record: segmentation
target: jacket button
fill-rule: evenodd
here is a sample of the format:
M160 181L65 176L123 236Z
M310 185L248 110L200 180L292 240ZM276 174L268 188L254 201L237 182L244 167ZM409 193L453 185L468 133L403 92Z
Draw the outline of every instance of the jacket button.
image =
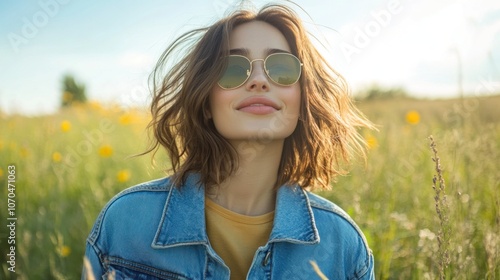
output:
M262 262L262 266L267 266L269 262L271 252L270 250L268 251L267 252Z

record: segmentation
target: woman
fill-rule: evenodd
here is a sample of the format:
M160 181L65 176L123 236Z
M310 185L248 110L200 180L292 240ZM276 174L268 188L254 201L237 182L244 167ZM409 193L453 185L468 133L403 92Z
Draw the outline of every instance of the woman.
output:
M327 188L333 178L341 172L340 161L347 161L352 153L363 153L364 142L356 131L356 127L372 127L370 123L352 105L345 88L344 80L332 70L311 43L298 17L288 7L272 5L263 8L257 13L241 10L205 29L192 31L180 37L162 55L153 74L154 96L151 109L153 118L150 125L155 137L150 152L165 148L171 160L173 176L145 183L123 191L110 201L99 216L87 241L86 257L96 277L111 275L119 279L316 279L323 274L330 279L373 279L373 256L361 231L345 212L338 206L306 190ZM163 68L180 48L188 53L164 75ZM201 37L191 44L199 33Z

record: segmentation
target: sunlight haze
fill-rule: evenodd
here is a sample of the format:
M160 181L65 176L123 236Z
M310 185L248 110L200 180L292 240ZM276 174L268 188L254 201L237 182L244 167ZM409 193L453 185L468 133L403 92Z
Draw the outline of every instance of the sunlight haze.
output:
M240 1L221 0L209 1L117 1L93 2L62 0L4 1L0 3L0 110L7 113L37 114L54 112L59 108L61 95L61 80L64 74L69 73L86 85L88 98L101 102L131 103L135 105L147 105L148 98L147 78L160 54L175 37L191 29L208 25L236 7ZM302 8L289 4L301 17L309 30L319 41L318 47L338 71L347 78L354 93L376 84L385 87L402 87L413 96L431 98L459 97L461 86L465 95L482 95L498 93L500 89L500 1L431 1L387 0L347 2L346 1L295 1ZM246 1L246 5L261 6L268 1ZM461 74L462 84L458 82Z

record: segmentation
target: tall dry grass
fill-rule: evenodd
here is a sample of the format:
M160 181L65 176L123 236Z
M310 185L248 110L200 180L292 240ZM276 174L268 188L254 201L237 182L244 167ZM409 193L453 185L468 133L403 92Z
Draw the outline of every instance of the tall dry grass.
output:
M451 234L448 215L449 207L447 200L445 181L443 175L443 169L441 165L439 155L438 157L437 145L432 135L429 137L430 141L430 145L433 155L432 159L435 164L435 168L436 174L432 177L433 187L435 194L434 199L436 212L439 219L439 228L436 236L438 243L438 264L439 278L442 280L446 279L446 270L450 262L450 254L449 250L450 240L450 234Z

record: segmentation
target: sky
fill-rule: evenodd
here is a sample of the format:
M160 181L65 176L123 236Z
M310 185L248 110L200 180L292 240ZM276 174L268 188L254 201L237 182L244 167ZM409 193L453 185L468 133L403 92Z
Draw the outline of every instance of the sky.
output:
M150 94L147 85L147 79L158 58L172 40L191 29L208 26L235 8L242 1L226 0L153 0L147 1L119 0L97 1L69 0L48 0L30 1L4 0L0 3L0 111L10 114L17 113L32 115L52 113L58 110L62 93L62 77L69 73L86 86L88 98L99 102L115 102L126 105L147 105ZM293 8L300 16L309 32L314 36L318 48L333 67L347 79L353 92L359 92L375 84L384 87L402 87L415 97L430 98L444 98L459 97L461 90L467 95L479 96L500 93L500 0L360 0L356 1L336 0L296 0L293 5L287 1L277 1ZM245 5L259 8L268 1L245 1Z

